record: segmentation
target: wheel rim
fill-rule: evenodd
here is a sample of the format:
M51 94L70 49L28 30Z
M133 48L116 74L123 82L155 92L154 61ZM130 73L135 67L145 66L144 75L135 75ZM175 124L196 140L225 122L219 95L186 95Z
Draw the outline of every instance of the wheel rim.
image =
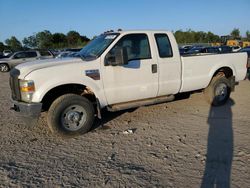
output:
M228 94L228 88L226 84L225 83L221 83L216 87L215 92L215 98L219 101L223 101L227 98Z
M87 114L85 109L81 106L77 105L71 105L65 109L61 115L61 123L63 128L68 131L77 131L83 127L86 121Z
M7 65L2 64L1 66L0 64L0 69L2 72L6 72L8 69Z

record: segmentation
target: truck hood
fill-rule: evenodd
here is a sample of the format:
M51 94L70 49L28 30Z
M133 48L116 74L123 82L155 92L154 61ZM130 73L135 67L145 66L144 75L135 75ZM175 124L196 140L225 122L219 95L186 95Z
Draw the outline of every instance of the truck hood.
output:
M38 60L31 62L24 63L17 66L16 67L20 72L20 76L21 74L23 78L24 77L31 72L35 70L42 69L55 66L61 66L69 64L78 63L83 63L83 60L79 58L64 58L60 59L54 59Z

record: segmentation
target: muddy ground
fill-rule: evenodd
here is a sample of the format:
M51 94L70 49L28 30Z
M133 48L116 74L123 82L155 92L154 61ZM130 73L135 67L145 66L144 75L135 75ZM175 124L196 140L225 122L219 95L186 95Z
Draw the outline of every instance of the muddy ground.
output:
M213 184L217 184L223 187L249 187L250 181L250 81L242 81L231 96L232 100L222 107L212 108L206 103L201 93L194 94L188 99L146 107L142 107L132 111L124 111L116 113L105 113L102 122L96 121L95 128L87 134L71 138L64 139L53 136L48 130L45 120L45 113L34 128L28 128L10 109L10 90L8 84L8 74L0 74L0 187L34 187L38 186L53 187L59 186L98 187L196 187L209 187ZM122 133L128 129L133 129L134 133L128 134Z

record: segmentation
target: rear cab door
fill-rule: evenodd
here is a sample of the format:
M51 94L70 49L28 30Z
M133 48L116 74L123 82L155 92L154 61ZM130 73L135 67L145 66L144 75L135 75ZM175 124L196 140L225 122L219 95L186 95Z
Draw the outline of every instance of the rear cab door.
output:
M107 101L109 105L114 104L131 101L139 100L149 98L153 98L157 96L158 88L158 79L157 60L152 47L154 43L151 33L142 32L140 33L122 33L118 38L106 51L101 59L102 71L104 90ZM128 54L128 65L118 66L110 66L112 65L105 66L106 56L113 53L116 47L126 47Z
M172 33L168 32L157 32L155 33L154 34L154 38L156 46L157 52L157 58L159 69L159 87L158 96L161 96L173 94L177 94L179 91L181 87L182 74L181 61L177 43Z

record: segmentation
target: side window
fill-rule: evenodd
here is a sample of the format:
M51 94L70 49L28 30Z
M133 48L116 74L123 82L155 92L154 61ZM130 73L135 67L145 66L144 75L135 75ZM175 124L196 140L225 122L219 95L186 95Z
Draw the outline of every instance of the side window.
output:
M31 52L33 51L30 52L26 52L26 57L29 58L37 57L37 53L35 52Z
M167 35L165 34L155 34L155 37L158 49L159 55L162 58L173 57L172 49L171 44Z
M14 59L19 59L26 58L26 56L25 52L19 52L21 53L17 53L14 57Z
M128 59L129 61L132 60L149 59L151 58L151 54L150 49L149 42L148 38L146 34L129 34L124 36L123 36L112 49L109 53L112 55L114 55L116 47L117 48L121 48L126 47L128 55Z
M42 57L43 56L52 56L49 51L39 51Z

